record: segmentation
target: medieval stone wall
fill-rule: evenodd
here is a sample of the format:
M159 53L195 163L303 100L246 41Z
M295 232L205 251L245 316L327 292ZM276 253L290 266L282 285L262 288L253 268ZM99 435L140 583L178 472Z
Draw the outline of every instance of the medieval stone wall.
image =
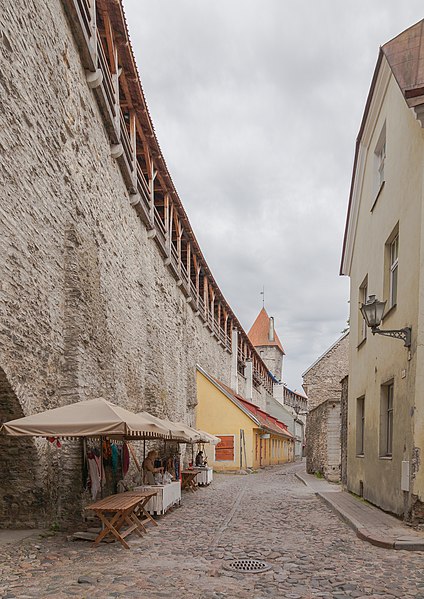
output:
M71 402L101 396L134 411L142 410L193 423L196 399L195 370L196 362L229 386L231 357L210 335L187 302L129 201L120 170L110 155L110 146L94 96L86 83L78 51L59 0L4 0L0 10L0 149L2 156L0 222L0 291L1 295L0 362L8 388L7 396L15 402L12 410L1 394L0 415L1 421ZM45 442L2 440L1 456L28 453L34 472L19 484L19 474L27 471L26 457L16 469L14 497L7 499L4 484L0 490L0 512L7 510L7 501L18 509L19 497L36 481L34 495L43 487L44 496L54 496L57 455ZM79 450L72 445L63 459L62 478L66 478L65 502L72 512L80 482ZM21 505L18 524L34 524L30 508Z
M282 380L283 376L282 372L283 368L283 355L277 346L258 346L256 349L263 360L271 372L277 379Z
M348 374L348 360L349 334L347 334L341 338L320 358L303 374L303 386L308 397L308 408L312 409L321 403L328 400L333 400L340 401L341 386L340 383L341 379Z
M306 466L307 472L312 474L317 473L324 474L327 451L327 437L326 433L327 413L327 405L324 403L310 411L307 416L306 431Z
M308 414L306 426L306 464L307 472L312 473L320 473L328 480L334 482L340 481L341 462L340 451L340 401L325 401L310 411Z

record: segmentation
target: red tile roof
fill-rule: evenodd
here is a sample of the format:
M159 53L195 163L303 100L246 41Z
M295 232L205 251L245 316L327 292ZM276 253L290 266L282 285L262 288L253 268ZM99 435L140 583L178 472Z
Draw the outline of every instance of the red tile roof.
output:
M254 404L248 401L240 395L235 393L232 389L213 377L208 375L217 385L224 389L227 395L231 396L232 401L237 405L242 408L244 412L255 420L259 425L259 427L267 431L287 437L293 438L293 434L288 431L288 426L271 415L264 411Z
M283 354L285 354L284 350L276 331L274 331L274 341L269 341L269 325L270 319L264 307L262 308L251 328L248 334L250 340L254 347L267 346L277 346Z
M382 50L386 57L399 86L409 106L412 107L423 103L424 99L424 47L423 43L424 35L424 20L421 20L382 46Z

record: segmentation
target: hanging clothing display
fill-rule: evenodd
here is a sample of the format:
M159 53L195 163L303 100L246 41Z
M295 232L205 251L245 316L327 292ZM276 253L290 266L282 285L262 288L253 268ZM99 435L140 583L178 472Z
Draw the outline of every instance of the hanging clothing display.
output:
M101 476L101 467L99 458L93 454L88 455L88 469L90 478L91 488L91 495L93 500L95 500L101 488L102 479Z
M125 476L127 473L129 468L130 460L129 450L127 445L128 444L124 443L123 448L123 475Z
M111 445L111 456L112 470L114 474L115 476L118 470L119 454L120 453L117 444L113 443Z

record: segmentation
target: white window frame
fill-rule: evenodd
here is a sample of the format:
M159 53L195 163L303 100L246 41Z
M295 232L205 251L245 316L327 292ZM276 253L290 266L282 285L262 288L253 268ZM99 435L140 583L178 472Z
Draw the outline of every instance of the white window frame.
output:
M375 179L375 200L377 197L382 187L385 182L385 174L386 152L386 123L384 123L381 131L374 151Z
M399 242L399 236L398 233L390 244L389 248L390 252L390 260L389 287L389 301L390 307L393 307L397 302L398 275L398 264Z
M386 411L386 456L393 456L393 413L394 387L394 383L392 383L387 386Z
M381 410L380 433L380 458L392 458L393 454L394 412L394 380L383 385L382 386Z
M360 329L360 333L359 344L367 338L367 330L368 328L365 320L360 310L362 304L366 304L367 300L368 290L368 274L364 279L359 289L359 311L361 322Z
M357 398L357 420L356 425L357 429L356 442L356 455L362 457L365 455L365 396Z
M376 154L377 158L377 162L378 182L380 188L383 183L384 183L385 179L385 171L386 149L386 143L385 140L382 146Z

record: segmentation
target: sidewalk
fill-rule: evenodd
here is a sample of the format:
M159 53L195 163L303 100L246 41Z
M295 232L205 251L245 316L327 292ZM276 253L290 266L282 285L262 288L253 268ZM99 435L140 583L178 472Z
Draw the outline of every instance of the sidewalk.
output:
M416 551L424 551L424 532L414 531L396 518L387 514L378 508L371 505L349 493L341 490L340 486L315 477L302 470L296 473L297 478L314 490L316 495L344 520L356 533L359 538L377 546L390 549Z

